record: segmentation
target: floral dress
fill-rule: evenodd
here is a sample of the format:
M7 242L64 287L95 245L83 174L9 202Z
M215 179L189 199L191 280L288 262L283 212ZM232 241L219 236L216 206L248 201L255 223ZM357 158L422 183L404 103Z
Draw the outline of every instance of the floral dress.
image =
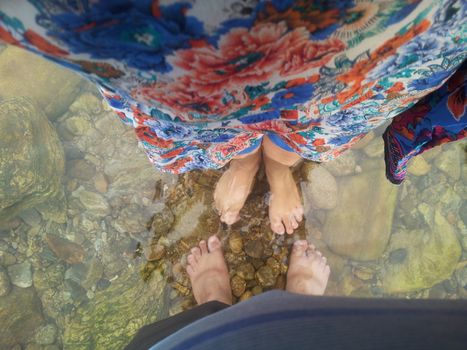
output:
M304 158L319 162L331 160L350 147L372 129L408 110L424 97L441 87L459 68L467 55L467 1L458 0L281 0L187 0L183 1L161 0L0 0L0 39L10 44L23 47L79 72L97 84L110 105L125 123L133 127L151 162L160 170L179 173L195 169L220 168L236 155L259 144L263 135L270 135Z

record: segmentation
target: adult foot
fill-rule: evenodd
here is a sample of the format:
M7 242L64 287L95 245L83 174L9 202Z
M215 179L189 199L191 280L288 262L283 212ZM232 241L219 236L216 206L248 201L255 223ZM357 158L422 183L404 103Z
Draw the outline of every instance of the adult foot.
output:
M330 268L326 263L326 259L319 251L315 250L315 247L304 240L299 240L294 243L292 250L287 276L286 290L295 293L309 295L323 295L325 291L330 273Z
M202 304L211 301L219 301L231 305L232 299L228 270L222 250L221 241L214 235L209 238L207 244L205 240L200 241L199 246L191 249L191 254L187 256L188 265L186 269L190 279L194 297L198 304Z
M242 158L234 159L230 162L229 168L223 174L216 185L214 193L214 199L216 208L220 216L221 221L230 225L241 219L239 214L251 190L255 176L259 168L261 154L258 150L253 153Z
M303 207L298 189L289 166L282 164L264 156L265 169L271 193L269 204L269 215L271 228L274 233L281 234L287 233L292 234L302 220L303 216Z

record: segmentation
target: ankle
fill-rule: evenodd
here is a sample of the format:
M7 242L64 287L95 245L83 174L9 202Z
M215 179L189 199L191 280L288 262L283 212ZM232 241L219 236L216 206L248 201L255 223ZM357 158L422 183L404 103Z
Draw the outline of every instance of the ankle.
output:
M267 159L265 162L265 168L267 179L271 186L277 186L284 185L289 181L287 180L293 179L291 168L288 166L277 162L271 159Z
M260 163L260 154L258 153L259 154L255 154L242 158L233 159L230 164L230 168L237 170L251 171L258 170Z
M232 297L229 289L229 291L225 291L211 292L207 292L207 293L198 304L200 305L203 304L213 301L215 301L230 305L232 305Z

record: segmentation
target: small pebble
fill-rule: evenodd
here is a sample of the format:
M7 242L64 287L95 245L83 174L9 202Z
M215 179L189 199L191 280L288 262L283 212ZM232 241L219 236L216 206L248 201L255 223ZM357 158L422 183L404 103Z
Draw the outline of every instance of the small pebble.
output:
M232 277L231 282L232 294L236 297L240 297L245 291L246 287L246 283L244 279L237 275L236 275Z
M233 232L230 237L229 240L229 246L232 252L236 254L238 254L242 252L243 248L243 240L241 234L237 232Z
M275 285L276 279L272 270L270 266L266 265L263 265L256 273L256 279L258 282L262 287L271 287Z
M251 291L247 291L241 295L239 299L239 301L245 301L253 297L254 295Z
M250 263L243 263L245 264L241 264L236 270L236 273L242 278L246 280L253 280L255 276L255 270L254 266Z
M264 250L264 246L260 240L249 240L245 245L245 253L249 256L256 259L260 259L263 255Z

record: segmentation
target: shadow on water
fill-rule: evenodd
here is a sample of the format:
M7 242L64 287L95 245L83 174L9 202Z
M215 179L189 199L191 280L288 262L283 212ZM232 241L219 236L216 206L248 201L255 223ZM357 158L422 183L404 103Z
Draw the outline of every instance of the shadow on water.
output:
M466 141L458 142L431 150L411 163L406 181L400 186L393 186L385 179L381 130L371 133L337 160L324 165L303 162L293 170L305 204L305 220L293 236L276 236L270 231L268 216L268 189L263 170L259 172L253 191L241 213L242 219L230 228L221 224L213 206L213 191L221 171L196 171L177 177L156 172L138 147L132 129L122 125L101 99L93 87L50 63L13 48L0 50L0 148L0 349L121 349L141 326L192 307L194 303L184 265L189 249L213 233L221 237L230 272L235 301L244 300L270 289L284 288L290 245L297 239L308 239L327 256L332 272L327 294L360 297L467 298L467 180ZM36 70L35 79L29 79L32 66Z

